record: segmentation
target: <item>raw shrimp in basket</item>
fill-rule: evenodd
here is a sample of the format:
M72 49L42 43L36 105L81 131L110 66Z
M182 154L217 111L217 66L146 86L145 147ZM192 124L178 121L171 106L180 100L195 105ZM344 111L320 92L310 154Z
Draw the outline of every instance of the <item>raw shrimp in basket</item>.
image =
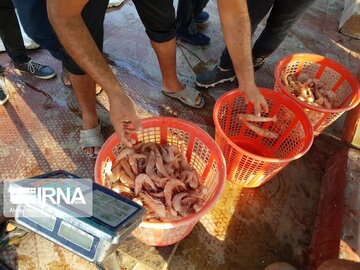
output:
M200 176L192 166L188 163L184 149L180 150L174 146L166 144L149 143L139 143L130 148L124 148L120 153L117 161L112 168L112 172L108 176L106 180L106 186L112 189L122 195L144 206L148 211L146 219L148 221L152 222L177 220L192 214L200 210L205 202L207 191Z

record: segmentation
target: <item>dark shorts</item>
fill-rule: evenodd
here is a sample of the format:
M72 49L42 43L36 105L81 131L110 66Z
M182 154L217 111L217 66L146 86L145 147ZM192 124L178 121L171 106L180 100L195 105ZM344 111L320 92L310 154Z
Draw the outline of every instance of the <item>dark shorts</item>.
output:
M66 53L58 39L48 19L46 7L46 0L13 0L18 12L19 17L26 33L42 47L47 50L56 58L62 61L65 68L71 73L77 75L86 74L67 53ZM103 27L104 18L109 0L89 0L82 12L83 19L92 37L101 52L103 48L103 38L104 34Z
M133 0L133 4L134 3L140 18L145 27L147 34L151 40L160 43L168 41L174 38L176 34L175 31L176 27L175 10L173 4L173 0Z

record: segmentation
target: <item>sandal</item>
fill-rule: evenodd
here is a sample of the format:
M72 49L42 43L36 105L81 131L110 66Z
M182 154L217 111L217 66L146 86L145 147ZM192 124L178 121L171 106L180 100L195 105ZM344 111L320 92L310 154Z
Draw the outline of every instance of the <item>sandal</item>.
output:
M94 153L93 155L88 154L85 150L85 148L92 147L100 147L104 144L104 140L101 133L101 129L100 122L99 124L96 128L84 130L80 130L80 141L79 141L82 151L83 149L84 154L90 158L96 158L97 154Z
M183 103L194 108L199 108L199 109L203 107L205 103L204 99L201 95L199 91L192 89L186 86L183 90L176 92L173 93L164 91L165 90L162 91L164 95L177 99ZM201 97L201 101L200 104L196 104L196 100L199 95Z

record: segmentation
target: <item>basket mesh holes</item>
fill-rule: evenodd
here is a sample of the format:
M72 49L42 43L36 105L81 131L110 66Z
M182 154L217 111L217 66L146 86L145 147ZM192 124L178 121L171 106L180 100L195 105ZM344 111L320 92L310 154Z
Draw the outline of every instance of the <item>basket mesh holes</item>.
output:
M222 107L219 109L218 120L220 126L222 130L225 130L226 123L228 110L229 110L229 102L225 102L227 103L224 103Z
M337 90L336 88L335 90L336 94L336 101L335 106L337 107L340 105L345 106L343 107L350 105L351 99L350 99L344 104L341 104L345 101L344 100L348 98L352 93L352 89L350 85L347 80L344 80Z
M340 74L334 70L328 67L326 67L321 75L319 79L321 82L326 84L326 86L325 86L327 90L332 90L337 81L341 78L341 74Z
M301 149L298 145L303 139L305 135L305 132L301 123L299 121L284 141L283 141L275 152L274 155L275 158L284 158L289 157L289 154L294 155L295 155L300 152Z
M268 130L277 134L278 134L279 138L281 138L281 134L282 134L287 130L289 126L295 118L295 114L283 105L280 105L280 106L276 114L277 116L277 121L273 123L269 126ZM261 141L262 144L269 150L273 148L273 146L277 143L278 139L274 139L263 137Z
M127 147L124 144L118 143L113 149L112 151L114 156L115 156L116 160L117 160L120 154L120 153L123 149L123 148Z
M202 175L209 161L211 154L207 146L201 141L197 138L196 137L192 151L192 154L190 160L190 164L193 165L197 172L201 175Z
M315 126L317 122L321 119L324 114L325 113L313 111L308 109L305 109L305 112L310 121L313 126Z
M287 65L285 71L286 76L288 76L288 75L296 73L297 70L300 62L296 61L298 62L292 62L292 63Z
M238 114L242 113L246 113L247 105L245 101L244 97L238 97L234 99L233 105L231 109L231 112L229 122L229 128L227 136L230 137L238 136L239 135L242 128L242 124L238 117Z
M319 63L317 63L305 61L303 64L300 74L305 74L310 78L314 78L321 66L321 64Z
M138 133L138 141L141 141L145 143L149 142L160 143L160 127L153 127L151 128L147 128L143 130L144 131Z
M243 156L240 161L236 171L235 176L236 181L240 181L243 183L249 184L249 180L250 181L260 172L261 168L264 164L264 162L263 161L259 161L249 157Z
M182 149L186 151L189 143L190 135L189 133L179 129L169 127L167 130L167 141L169 144L177 146L178 149Z
M216 181L213 180L218 179L218 174L219 174L218 170L218 166L216 162L216 160L214 160L210 170L209 171L209 172L205 178L205 186L207 187L208 191L206 195L206 200L208 200L210 194L213 194L216 187Z
M331 124L340 117L343 113L344 112L339 112L341 113L335 113L330 116L322 122L320 126L317 130L319 132L320 132Z

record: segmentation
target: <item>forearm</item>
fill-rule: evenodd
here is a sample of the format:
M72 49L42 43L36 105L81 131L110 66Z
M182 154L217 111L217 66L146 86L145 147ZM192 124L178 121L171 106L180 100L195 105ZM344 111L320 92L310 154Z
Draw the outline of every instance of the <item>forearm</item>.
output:
M251 50L251 29L246 0L218 0L218 8L224 36L227 47L237 76L242 86L245 87L250 84L255 84Z
M59 39L66 51L84 71L88 74L99 84L100 84L109 95L116 94L124 94L124 92L114 75L107 64L101 52L97 47L86 26L81 16L81 13L70 16L61 16L57 10L61 10L54 1L48 1L48 12L50 21Z

